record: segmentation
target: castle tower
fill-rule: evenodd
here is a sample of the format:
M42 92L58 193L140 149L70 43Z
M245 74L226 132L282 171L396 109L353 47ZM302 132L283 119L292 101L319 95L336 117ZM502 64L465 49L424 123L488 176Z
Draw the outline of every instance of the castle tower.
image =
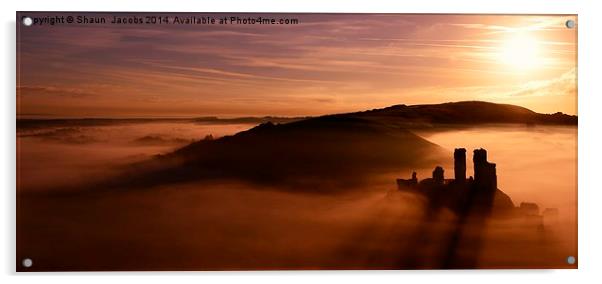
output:
M487 152L485 149L479 148L481 149L475 149L473 153L474 175L475 182L476 181L482 181L486 178L486 174L488 166L487 157Z
M480 148L482 149L475 149L473 157L474 169L474 179L476 184L482 187L488 188L490 190L495 191L497 188L496 163L489 163L487 160L487 150Z
M483 214L488 214L493 206L493 202L497 187L496 164L487 162L487 150L480 148L482 149L475 149L473 154L474 172L474 192L476 200L475 201L479 211Z
M444 171L442 167L441 166L437 166L433 171L432 176L434 182L439 185L443 185L444 183Z
M458 182L465 182L466 178L466 149L464 148L456 148L454 152L454 165L455 181Z

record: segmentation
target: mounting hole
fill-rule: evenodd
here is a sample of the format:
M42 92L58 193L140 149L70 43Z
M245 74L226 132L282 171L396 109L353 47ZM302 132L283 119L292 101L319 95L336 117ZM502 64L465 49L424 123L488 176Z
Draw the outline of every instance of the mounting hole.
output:
M32 18L28 17L23 17L22 20L23 25L27 26L31 26L33 23L33 22Z
M29 258L26 258L22 260L22 265L27 268L31 267L33 265L33 261Z
M575 264L576 260L574 256L568 256L566 260L568 264Z
M571 29L575 27L575 21L573 20L568 20L565 22L565 26L570 29Z

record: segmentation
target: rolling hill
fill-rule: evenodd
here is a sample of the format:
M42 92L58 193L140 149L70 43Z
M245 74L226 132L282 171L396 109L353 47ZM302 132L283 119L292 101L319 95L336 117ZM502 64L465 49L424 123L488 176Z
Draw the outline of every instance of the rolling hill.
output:
M417 105L413 106L399 105L381 109L345 114L328 115L280 124L266 122L246 131L216 139L208 139L195 142L168 154L158 156L151 161L138 164L120 180L118 184L149 186L158 184L196 180L227 179L237 179L259 183L285 185L300 185L306 188L311 188L317 185L351 185L377 173L391 172L423 166L433 166L443 153L443 149L413 133L412 129L428 125L446 124L451 125L479 125L490 123L551 124L572 125L577 123L577 117L558 113L552 115L540 114L518 106L478 102L459 102L433 105Z

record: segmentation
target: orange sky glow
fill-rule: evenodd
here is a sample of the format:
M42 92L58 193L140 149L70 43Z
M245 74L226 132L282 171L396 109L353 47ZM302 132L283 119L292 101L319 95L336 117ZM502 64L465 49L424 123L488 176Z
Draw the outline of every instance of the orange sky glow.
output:
M560 15L553 16L353 14L264 14L274 18L296 18L300 22L295 25L66 25L18 27L17 63L17 113L19 117L111 117L278 116L304 116L365 110L399 104L419 104L471 100L479 100L520 105L542 113L563 112L577 114L576 60L577 28L567 29L564 24L567 19L577 20L576 16ZM220 14L195 14L195 16L220 16ZM103 14L109 20L112 14Z

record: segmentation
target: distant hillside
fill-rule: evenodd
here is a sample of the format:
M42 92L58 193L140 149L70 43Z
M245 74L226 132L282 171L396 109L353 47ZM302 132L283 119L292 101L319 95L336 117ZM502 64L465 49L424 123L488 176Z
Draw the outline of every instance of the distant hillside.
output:
M256 117L247 117L221 118L210 116L208 117L186 118L62 118L56 119L20 118L16 120L16 125L17 131L31 130L44 128L57 127L90 127L107 126L129 124L154 123L160 122L173 123L187 123L210 124L257 124L264 123L269 121L275 123L286 123L306 119L309 117L278 117L274 116Z
M276 123L285 123L297 121L307 119L311 117L288 117L266 116L263 117L242 117L228 118L208 117L204 117L194 118L193 121L199 123L227 124L257 124L269 122Z
M359 112L330 115L340 117L353 117L377 121L383 123L393 123L409 128L425 126L436 124L468 124L472 125L490 123L552 124L561 125L577 125L577 116L560 113L548 114L537 113L519 106L476 101L418 105L399 105ZM18 131L52 127L80 127L162 122L212 124L259 124L268 122L277 123L287 123L309 119L313 117L279 117L275 116L222 118L211 116L192 118L70 118L52 119L20 118L16 120L16 127Z
M397 105L381 109L377 109L361 112L346 114L341 114L344 116L350 116L375 120L383 122L395 122L415 126L420 126L426 124L470 124L503 123L538 124L557 125L577 125L578 120L577 116L560 113L548 114L537 113L526 108L518 106L505 104L499 104L477 101L466 101L464 102L458 102L438 104L412 105Z

